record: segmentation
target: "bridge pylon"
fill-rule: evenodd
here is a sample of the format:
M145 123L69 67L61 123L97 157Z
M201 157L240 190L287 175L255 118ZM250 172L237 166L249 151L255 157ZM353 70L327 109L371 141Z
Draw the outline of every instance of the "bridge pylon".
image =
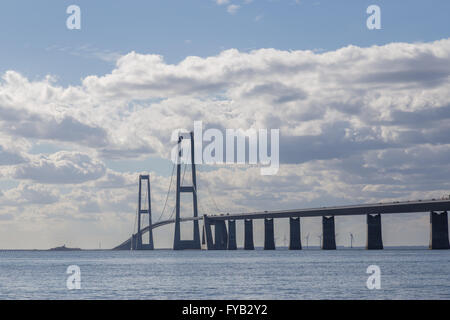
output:
M325 250L336 250L335 231L335 221L334 216L326 217L328 216L322 216L322 224L323 234L322 249Z
M289 218L290 230L290 237L289 250L300 250L302 249L301 240L300 219L300 217L291 217Z
M366 249L371 250L379 250L383 249L382 232L381 215L379 214L368 214L367 217L367 232Z
M271 219L265 218L264 221L264 250L275 250L275 246L274 229L274 220L272 217Z
M175 221L174 244L173 246L174 250L201 249L199 226L198 220L193 220L193 236L191 240L181 240L181 233L180 224L181 220L180 213L180 199L181 193L192 193L193 209L193 217L198 217L197 192L196 174L194 136L193 132L191 132L187 138L190 139L190 149L191 163L192 185L186 186L182 185L181 168L181 144L185 137L180 135L178 143L177 176L176 199L176 212Z
M228 220L228 250L237 250L236 235L236 220Z
M449 237L448 226L448 215L447 211L441 212L436 212L432 211L430 214L430 240L429 249L450 249Z
M131 250L153 250L154 248L152 229L151 208L150 178L150 175L139 175L139 183L138 206L138 213L137 234L132 236ZM149 237L148 243L143 243L143 236L142 227L143 215L148 215ZM146 191L146 196L142 197L143 191ZM143 187L143 182L147 184ZM147 204L145 207L145 203Z
M245 219L244 222L244 250L254 250L253 231L253 220L251 219Z

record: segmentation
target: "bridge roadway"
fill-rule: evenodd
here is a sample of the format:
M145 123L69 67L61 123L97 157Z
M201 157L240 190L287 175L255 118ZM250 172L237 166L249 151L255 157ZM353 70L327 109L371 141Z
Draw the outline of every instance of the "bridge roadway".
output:
M340 216L364 215L371 214L388 214L409 213L420 212L443 211L450 211L450 199L440 200L422 200L398 202L370 204L314 208L287 210L265 211L245 213L210 215L207 217L213 220L237 220L283 218L296 217ZM151 225L152 229L173 223L175 223L175 219L161 221ZM203 216L199 217L188 217L179 219L182 222L197 220L203 220ZM115 249L129 245L132 239L130 238L113 249ZM148 232L149 226L142 229L142 233Z

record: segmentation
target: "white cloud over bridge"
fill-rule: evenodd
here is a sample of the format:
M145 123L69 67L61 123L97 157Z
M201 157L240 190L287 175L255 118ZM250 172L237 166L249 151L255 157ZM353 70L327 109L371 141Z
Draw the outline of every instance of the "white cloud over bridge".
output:
M324 53L263 49L246 52L230 49L209 57L187 57L178 64L167 64L160 55L130 53L119 58L110 74L88 76L77 86L61 87L51 75L41 80L32 80L13 70L2 73L0 90L0 247L20 248L47 247L68 238L75 245L95 248L100 239L105 246L113 246L128 236L132 228L137 197L137 172L128 169L128 165L150 158L164 158L170 167L170 133L177 128L192 128L194 121L202 121L205 127L247 129L280 128L280 170L276 176L260 177L258 168L222 166L199 172L199 200L205 211L213 208L208 191L212 193L219 208L227 211L278 209L403 199L440 197L450 190L450 38L428 43L396 43L365 48L350 46ZM155 216L159 216L170 179L159 163L148 161L147 169L151 171ZM405 243L423 243L424 237L416 232L418 224L426 223L427 217L412 218L406 223L407 230L398 231ZM363 243L364 221L360 222L351 225L362 232L359 241ZM170 245L172 236L162 234L162 243ZM320 225L311 226L311 233L319 233ZM393 235L393 243L400 241ZM342 244L348 241L343 235Z

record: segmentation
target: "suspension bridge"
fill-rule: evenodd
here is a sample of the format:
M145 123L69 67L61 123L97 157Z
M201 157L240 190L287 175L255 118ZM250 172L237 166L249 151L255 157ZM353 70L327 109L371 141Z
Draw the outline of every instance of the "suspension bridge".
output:
M244 224L244 240L243 249L248 250L254 250L253 229L253 221L259 219L264 220L264 250L275 250L274 219L289 219L289 250L302 250L300 226L300 218L305 217L322 217L322 225L321 248L325 250L336 250L335 217L343 216L366 215L367 225L366 250L378 250L383 249L381 215L386 214L393 214L423 212L429 212L430 218L430 249L450 249L448 226L448 210L450 210L450 199L438 199L369 204L287 210L264 211L227 214L220 213L214 200L215 209L211 213L199 216L198 211L197 179L196 174L194 136L192 132L186 136L180 136L178 143L180 147L182 139L190 139L191 175L191 182L188 186L184 184L187 163L184 164L183 174L181 161L174 164L168 191L161 214L156 222L152 223L150 175L139 175L138 205L136 214L137 226L129 238L114 248L114 250L150 250L154 249L153 229L175 223L173 250L198 250L202 249L211 250L234 250L238 248L236 238L236 222L242 220ZM181 194L192 194L193 215L189 217L181 217L180 209L181 201ZM174 174L176 166L176 201L169 218L162 220L167 206ZM190 240L182 240L180 235L182 222L193 222L192 236ZM147 225L142 227L143 219L147 220ZM181 156L181 148L179 147L178 156L179 160ZM200 239L200 222L202 226L202 236ZM143 234L148 234L145 244Z

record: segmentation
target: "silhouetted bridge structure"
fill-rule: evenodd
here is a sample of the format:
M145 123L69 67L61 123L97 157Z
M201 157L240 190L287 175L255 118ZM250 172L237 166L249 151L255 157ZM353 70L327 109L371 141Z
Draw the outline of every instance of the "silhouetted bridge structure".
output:
M430 249L450 249L448 229L448 210L450 210L450 199L432 200L424 200L384 203L302 209L252 212L248 213L205 215L198 217L196 172L194 160L194 143L192 133L190 134L191 148L192 186L183 186L181 178L181 164L177 163L176 213L175 218L156 222L152 225L150 198L150 177L142 174L139 178L138 230L128 239L113 249L118 250L150 250L154 248L152 230L159 227L175 223L174 241L173 250L191 249L226 250L236 250L236 221L244 220L244 250L254 250L253 229L253 220L264 219L264 250L275 250L274 219L289 219L290 229L289 250L302 250L300 226L300 217L322 217L322 237L321 248L325 250L336 250L335 217L344 216L365 215L367 220L367 228L366 249L372 250L383 249L381 215L405 213L430 212ZM193 201L193 217L180 217L180 193L191 193ZM180 240L180 228L181 222L193 221L193 233L192 240ZM147 207L143 210L142 197L142 180L147 182L147 195L145 199L148 203ZM144 213L148 215L148 225L141 229L141 217ZM148 233L148 243L144 244L142 238L144 233ZM202 239L200 239L199 224L202 220Z

